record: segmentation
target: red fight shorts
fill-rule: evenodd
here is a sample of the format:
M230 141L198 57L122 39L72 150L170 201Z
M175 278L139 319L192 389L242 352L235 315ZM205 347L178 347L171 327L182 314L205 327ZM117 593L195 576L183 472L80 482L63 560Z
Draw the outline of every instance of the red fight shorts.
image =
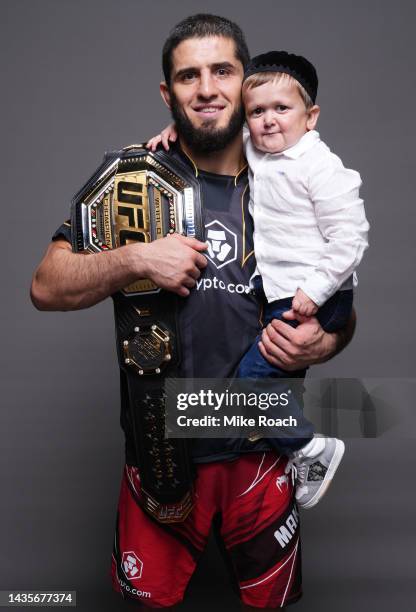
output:
M207 541L212 523L218 525L218 531L238 584L242 601L249 606L278 608L296 601L301 595L301 569L299 521L291 480L284 472L287 458L269 452L244 455L233 461L198 464L195 485L195 507L183 523L161 525L140 508L140 480L137 468L126 465L122 481L112 562L112 577L114 589L125 597L155 608L172 606L182 601L185 590Z

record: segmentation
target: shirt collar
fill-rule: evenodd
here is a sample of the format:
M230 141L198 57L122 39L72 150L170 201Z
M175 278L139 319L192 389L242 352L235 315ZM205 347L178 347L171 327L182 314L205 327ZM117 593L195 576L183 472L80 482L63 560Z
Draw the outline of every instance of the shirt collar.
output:
M293 159L297 159L316 144L320 139L319 133L315 129L310 131L306 132L296 144L282 152L282 155Z
M170 144L170 150L186 164L194 173L196 178L202 174L207 176L216 177L220 179L234 179L235 187L240 179L247 180L248 176L248 164L245 162L236 175L229 176L227 175L221 175L214 173L207 172L199 169L196 165L194 161L181 147L178 140ZM163 150L161 144L160 146L160 150Z

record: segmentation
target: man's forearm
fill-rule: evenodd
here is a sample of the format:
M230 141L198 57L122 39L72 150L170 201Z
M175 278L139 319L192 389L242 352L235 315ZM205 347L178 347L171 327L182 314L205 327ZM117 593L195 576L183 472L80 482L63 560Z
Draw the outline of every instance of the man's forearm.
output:
M316 361L316 363L322 363L327 361L342 351L350 342L354 334L356 325L356 313L353 307L349 320L345 327L327 335L327 342L324 346L324 351L321 358Z
M135 262L135 267L132 266L128 246L113 250L92 255L77 253L73 253L69 244L64 241L56 241L49 246L45 256L34 275L31 290L31 297L34 304L39 310L74 310L88 307L94 305L140 277L140 263ZM143 277L145 274L145 267L143 261Z
M34 275L31 290L31 297L34 304L39 310L73 310L90 307L139 279L148 278L159 287L186 298L208 261L202 253L206 250L206 244L196 239L175 234L149 243L135 242L116 249L95 254L87 254L73 253L70 244L63 240L53 242L49 247L40 265Z

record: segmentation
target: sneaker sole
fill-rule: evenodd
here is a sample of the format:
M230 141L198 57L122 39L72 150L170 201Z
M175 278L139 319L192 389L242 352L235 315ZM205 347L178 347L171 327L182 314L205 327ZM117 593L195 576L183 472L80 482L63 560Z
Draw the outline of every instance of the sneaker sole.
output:
M332 481L332 479L341 461L345 451L345 446L342 440L337 440L334 454L325 476L322 484L317 493L309 501L304 504L301 502L297 501L298 507L304 509L308 509L316 505L325 494Z

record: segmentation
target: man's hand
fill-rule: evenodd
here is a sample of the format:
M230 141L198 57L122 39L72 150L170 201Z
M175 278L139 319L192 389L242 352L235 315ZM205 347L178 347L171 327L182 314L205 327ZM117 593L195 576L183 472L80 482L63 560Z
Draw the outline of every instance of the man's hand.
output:
M292 371L303 369L311 365L326 361L344 348L352 338L355 326L355 315L354 310L346 328L334 333L325 333L316 317L303 317L299 315L295 315L293 311L289 311L282 316L289 320L297 319L300 323L298 327L294 328L282 321L275 319L263 330L262 339L259 345L259 349L264 358L272 364L285 370Z
M145 277L150 279L161 288L174 292L183 297L188 296L191 288L195 286L197 280L201 274L201 270L207 266L207 258L200 253L207 249L207 244L198 240L177 234L174 234L152 242L146 245L145 262ZM134 258L134 245L131 245Z

